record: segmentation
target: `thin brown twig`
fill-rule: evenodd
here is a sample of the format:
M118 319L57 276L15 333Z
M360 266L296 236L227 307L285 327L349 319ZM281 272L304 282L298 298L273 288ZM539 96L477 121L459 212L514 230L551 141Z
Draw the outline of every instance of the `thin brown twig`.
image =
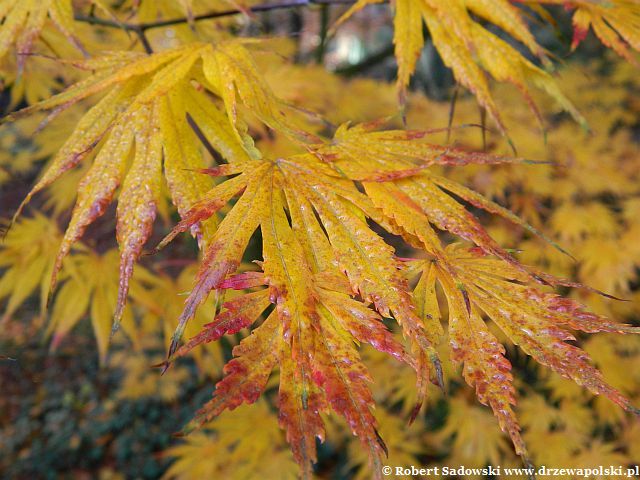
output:
M149 55L153 53L153 49L150 43L145 34L145 31L141 29L136 29L138 30L134 30L139 39L141 44L143 47L145 51Z
M353 5L357 0L290 0L279 3L264 4L258 5L245 9L233 9L197 15L192 18L193 22L242 14L246 14L247 11L255 13L299 7L306 7L316 5L324 6L329 5ZM166 27L189 22L190 18L186 16L177 18L143 23L131 23L101 18L93 15L86 15L76 14L74 20L91 24L114 28L117 28L136 33L143 42L141 34L150 29Z

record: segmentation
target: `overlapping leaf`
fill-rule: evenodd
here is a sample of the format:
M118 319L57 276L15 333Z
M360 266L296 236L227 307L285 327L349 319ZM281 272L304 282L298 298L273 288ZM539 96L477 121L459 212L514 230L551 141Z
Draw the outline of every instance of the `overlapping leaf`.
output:
M410 365L417 373L418 404L412 418L417 415L429 382L442 384L442 371L434 346L443 336L436 287L444 290L449 306L449 333L453 358L463 364L463 374L483 403L490 405L522 456L526 454L512 406L515 395L503 347L486 326L480 315L490 316L513 342L541 363L633 411L627 399L603 380L584 352L566 342L572 339L567 329L628 333L636 330L585 312L579 304L533 288L530 282L575 286L523 266L486 233L478 220L456 198L539 233L510 212L466 188L435 174L429 167L524 162L428 144L422 131L374 131L378 125L341 126L329 142L303 132L291 111L271 94L242 41L213 44L196 43L150 55L117 53L77 64L91 72L87 78L55 97L18 113L13 118L42 109L52 115L97 93L104 96L84 117L26 200L86 159L91 164L80 186L77 202L53 270L54 281L65 255L121 188L118 201L117 237L120 245L120 289L106 291L101 280L69 275L54 309L55 328L65 332L87 309L90 299L100 298L93 317L100 319L102 344L106 345L105 312L115 309L118 320L128 293L133 267L151 233L163 177L182 219L161 246L188 229L200 239L205 254L169 349L170 357L180 356L198 345L253 326L253 332L237 346L211 401L201 410L201 421L259 398L275 368L280 369L279 419L299 464L308 476L317 457L316 441L326 435L321 414L332 409L344 418L365 447L377 475L386 448L377 431L369 376L356 346L364 342ZM401 89L406 86L423 42L421 14L444 58L500 123L483 75L485 70L499 80L513 82L528 96L528 83L536 84L561 99L549 76L472 18L471 13L496 25L540 56L544 55L522 23L518 11L507 1L490 0L475 3L398 0L396 20ZM306 142L303 155L263 159L247 128L251 115L289 139ZM224 302L221 311L181 348L180 342L187 325L208 296L231 288L254 290ZM423 272L413 295L394 250L377 232L378 227L397 235L430 259L412 264ZM262 271L235 275L257 230L262 240ZM199 135L229 163L205 170L195 136ZM442 246L441 230L476 244L472 252ZM405 346L382 324L382 316L397 321ZM372 2L358 1L356 9Z
M516 49L475 19L488 22L521 44L543 63L550 66L544 50L537 42L524 19L524 12L513 3L506 0L485 0L468 2L463 0L394 0L394 35L395 52L398 63L398 87L402 97L416 67L416 63L424 45L423 20L432 40L447 67L451 68L457 81L471 91L504 132L502 120L489 88L485 72L498 81L511 83L519 89L541 123L542 118L531 98L530 87L536 87L550 95L581 124L586 125L586 121L563 94L551 75L531 62ZM537 0L526 3L537 8L545 18L548 14L541 5L557 3L574 10L573 22L575 27L574 48L591 27L603 43L631 61L638 63L630 49L640 50L640 38L638 34L640 22L640 7L633 0L613 0L609 2ZM341 18L338 23L343 22L354 13L371 4L380 3L380 0L358 0Z
M22 66L27 55L31 53L35 41L43 28L48 18L52 20L57 29L71 42L82 51L82 46L74 35L74 24L72 4L71 0L1 0L0 5L0 20L2 24L0 28L0 60L10 51L15 49L18 59L18 65Z
M174 203L183 215L213 184L206 176L193 174L193 170L204 167L196 135L188 122L195 122L208 141L227 161L241 163L259 155L239 114L242 105L271 127L295 137L304 137L283 114L284 106L275 98L259 75L247 50L238 41L216 45L194 44L149 56L135 53L112 55L80 62L79 67L93 70L90 76L50 99L20 111L9 117L16 118L34 111L51 111L50 116L94 94L107 94L82 117L73 133L56 155L50 167L27 196L25 203L68 170L96 152L90 168L80 184L76 206L64 237L53 273L52 286L64 257L90 224L103 213L121 185L117 213L117 236L121 252L120 268L121 276L116 322L126 300L129 279L135 262L152 230L164 169L164 176ZM203 241L210 237L214 219L204 224L193 224L193 232Z
M515 402L515 390L512 383L511 364L504 356L505 348L488 329L481 317L482 313L493 320L510 340L542 364L598 395L604 395L627 410L638 413L637 409L615 388L608 384L591 362L587 353L567 341L575 340L568 329L592 333L597 332L638 333L639 328L613 322L600 316L585 311L583 306L572 300L542 291L530 284L532 279L504 261L486 254L478 247L468 249L459 244L451 244L445 251L451 265L455 265L454 276L449 268L445 268L435 259L411 261L408 270L409 276L418 272L420 276L415 295L421 295L421 288L433 293L437 282L444 291L449 308L449 333L452 359L463 364L463 375L468 384L475 387L478 399L493 409L502 429L510 435L517 453L526 457L526 450L512 406ZM430 309L439 315L437 301Z
M583 41L591 28L602 43L613 50L618 54L637 66L640 65L632 50L640 51L640 4L632 0L619 0L607 2L591 2L583 0L568 2L571 7L576 8L573 17L574 34L572 45L574 49ZM547 1L542 0L546 3L568 3L553 0Z
M316 458L316 437L323 439L325 431L319 414L330 407L344 417L370 453L372 461L378 464L385 447L375 429L376 423L371 410L373 402L368 386L369 377L353 342L365 342L411 364L415 364L383 325L377 313L350 296L356 292L387 316L392 312L405 324L407 335L424 358L434 353L422 331L421 321L413 311L405 282L399 274L390 248L376 235L368 230L356 207L332 192L310 172L303 171L321 163L311 154L274 162L257 160L246 164L241 174L215 188L211 193L220 192L225 183L247 177L242 195L221 223L206 251L196 284L187 301L172 351L176 348L183 327L211 290L247 286L246 280L228 278L237 268L251 235L259 227L263 240L263 282L268 288L226 302L222 311L210 325L178 351L179 356L199 343L215 340L226 333L233 333L254 323L272 302L276 308L234 351L235 358L225 367L225 378L217 385L214 399L201 411L204 420L245 402L254 402L266 385L271 370L278 364L280 371L280 420L297 459L307 474ZM356 249L359 262L350 261L348 249ZM422 376L428 375L428 364L418 367ZM358 190L345 183L344 188L356 195ZM199 208L208 209L204 204L191 213L195 222ZM190 226L184 221L177 229L186 230ZM379 264L390 265L386 272Z
M0 281L0 299L7 301L2 318L3 322L10 318L30 295L37 293L42 307L44 308L49 290L49 280L54 263L55 253L61 240L62 235L55 221L50 220L40 213L36 213L33 218L21 219L7 235L4 239L0 253L0 267L3 271Z
M206 250L193 290L188 298L170 353L179 355L200 344L258 323L264 313L268 317L237 347L211 402L201 412L203 420L256 398L266 386L272 368L280 367L280 418L296 457L307 474L316 457L314 437L323 438L325 432L318 414L330 407L345 418L377 466L384 447L376 432L367 375L352 342L365 342L410 364L417 370L420 405L429 380L440 383L441 369L433 345L441 336L440 315L435 294L436 281L444 288L450 303L449 327L454 359L463 363L466 381L476 386L479 399L493 408L502 426L511 436L520 455L526 453L512 407L514 394L504 349L479 317L481 311L495 320L515 342L540 362L633 411L633 407L589 365L586 353L564 342L572 337L558 325L588 331L636 332L632 329L585 312L574 302L523 285L531 281L566 284L525 267L493 241L477 220L447 193L457 191L454 183L442 185L427 167L434 164L493 163L521 161L436 147L423 141L424 133L400 131L375 132L368 126L340 127L331 143L313 146L311 153L272 160L254 160L233 167L209 170L210 174L228 176L186 215L167 240L218 210L235 195L240 196L220 224ZM415 304L393 249L370 229L370 220L428 254L433 261L423 261L418 265L433 268L421 277ZM268 288L231 300L209 326L178 350L183 328L211 291L258 286L262 281ZM259 229L263 242L263 274L234 276L250 238ZM448 231L476 243L477 254L467 255L443 246L435 228ZM381 324L379 315L396 319L408 345L406 353ZM513 214L492 203L475 198L459 189L476 204L513 220ZM276 306L269 314L268 303Z

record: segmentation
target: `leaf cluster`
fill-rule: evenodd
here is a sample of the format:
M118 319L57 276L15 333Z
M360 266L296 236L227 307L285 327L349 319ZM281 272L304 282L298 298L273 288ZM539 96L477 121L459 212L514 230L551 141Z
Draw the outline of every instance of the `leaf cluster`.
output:
M42 111L46 116L42 126L72 106L86 109L19 208L82 164L72 215L52 261L50 238L26 245L48 221L43 217L14 225L3 253L7 270L0 286L0 295L8 297L7 317L37 288L43 300L60 284L49 325L54 345L89 311L103 359L110 339L122 320L128 337L136 338L127 299L153 316L160 312L177 317L165 367L195 347L250 328L252 332L236 346L211 399L201 410L195 423L208 422L221 413L258 400L275 368L279 371L278 419L303 474L310 475L318 456L316 440L326 438L324 413L337 412L360 441L377 475L389 448L377 429L370 373L359 355L363 343L407 365L416 375L416 401L409 418L417 419L430 383L446 386L438 348L446 340L450 359L462 366L462 375L481 403L490 406L521 457L529 458L513 408L516 390L504 344L514 344L543 366L637 414L621 387L607 383L586 352L573 344L576 332L636 333L638 329L587 311L578 300L559 296L549 287L594 289L529 266L490 235L477 217L488 214L507 221L532 238L541 238L566 255L566 251L541 231L540 221L528 223L494 201L454 180L448 173L468 166L520 168L532 161L435 143L432 138L443 131L389 127L385 121L334 124L275 94L256 60L262 41L216 33L197 41L191 4L185 2L185 23L193 25L175 45L151 44L143 23L124 25L118 14L95 2L110 17L92 21L134 33L143 49L120 50L66 61L80 72L78 81L59 93L8 115L2 121L10 124ZM507 132L484 75L515 85L542 123L528 86L533 85L547 92L582 124L584 118L561 93L553 77L475 19L481 17L527 47L543 64L550 62L523 19L522 10L503 0L476 3L396 0L395 7L395 41L401 102L423 43L423 21L439 53L459 82L470 89L503 133ZM186 231L195 237L203 255L182 309L169 295L182 287L182 279L158 278L135 266L151 236L166 193L181 220L153 251L158 251ZM15 48L18 72L48 18L81 52L86 53L73 32L70 3L52 2L1 2L0 57ZM610 11L572 1L578 42L589 25L616 52L633 59L622 38L636 49L637 5L617 0ZM105 213L117 197L115 229L119 252L70 251ZM252 256L259 269L240 269L252 239L259 239L259 254ZM560 240L571 240L594 231L581 224L575 229L561 230ZM193 320L211 295L214 299L207 324ZM209 448L203 437L194 437L189 449ZM395 236L408 257L400 257L389 242ZM374 2L360 0L342 18ZM542 18L549 14L537 3L530 6ZM459 430L454 418L443 435ZM30 268L32 274L18 280L19 269ZM615 278L628 284L632 273ZM500 448L484 454L492 461ZM258 468L250 462L236 468ZM559 209L554 222L563 223ZM192 468L219 468L208 464Z

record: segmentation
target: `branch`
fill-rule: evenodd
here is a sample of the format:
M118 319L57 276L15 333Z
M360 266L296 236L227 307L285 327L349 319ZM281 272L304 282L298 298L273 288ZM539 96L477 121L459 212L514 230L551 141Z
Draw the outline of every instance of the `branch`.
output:
M135 32L139 39L145 51L149 55L153 53L153 49L145 34L145 31L142 29L136 29Z
M290 0L279 3L258 5L245 9L234 9L204 14L193 17L192 21L199 21L243 14L247 12L256 13L297 7L317 5L325 6L332 5L350 5L356 3L356 0ZM152 22L135 24L100 18L92 15L87 16L78 14L73 18L77 21L108 27L118 28L137 33L156 28L166 27L189 22L190 20L187 16L183 17Z

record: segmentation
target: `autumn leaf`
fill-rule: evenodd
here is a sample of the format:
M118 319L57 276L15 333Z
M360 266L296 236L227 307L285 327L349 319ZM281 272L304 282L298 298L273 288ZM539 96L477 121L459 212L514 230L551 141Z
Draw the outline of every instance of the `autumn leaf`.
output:
M494 101L487 79L487 74L497 81L514 84L524 97L540 124L544 128L542 116L535 104L530 89L534 87L548 94L581 125L587 128L586 120L560 90L555 80L546 70L552 67L544 49L538 44L524 18L525 12L507 0L485 0L472 2L433 0L395 0L392 4L394 8L394 37L395 53L398 64L397 87L403 99L411 77L415 70L417 60L424 45L423 20L434 45L458 82L470 90L476 97L480 105L486 109L504 134L505 128L499 110ZM633 61L625 41L638 51L640 43L634 28L639 14L636 5L625 0L614 0L611 8L583 1L569 2L539 0L535 2L527 2L547 16L541 5L548 3L561 3L568 8L577 7L573 22L576 27L575 46L591 25L603 43ZM540 68L502 38L477 19L488 22L522 45L544 65L545 69ZM336 27L367 5L380 3L380 0L358 0L338 21Z
M19 69L23 66L26 56L32 52L34 42L44 27L49 17L57 29L73 44L80 50L84 51L82 46L74 34L74 24L72 4L71 0L27 0L23 1L3 0L0 4L0 18L2 22L0 29L0 59L14 48L18 58Z
M280 420L299 463L307 473L316 460L315 437L323 438L324 432L319 414L330 407L344 417L370 453L373 462L378 464L385 447L377 433L371 409L373 401L367 384L370 380L352 341L366 342L407 362L412 361L383 325L378 315L350 297L353 288L370 301L376 296L378 309L386 313L395 308L423 341L423 348L431 348L418 327L419 320L412 312L409 298L398 297L384 282L403 282L393 271L381 272L382 282L370 286L357 265L345 263L344 268L353 274L350 284L337 268L335 257L344 258L345 241L357 248L374 250L370 253L362 251L361 255L371 264L378 251L392 258L383 241L371 233L363 236L352 225L327 238L304 197L319 211L324 227L330 231L335 208L341 208L347 216L348 206L330 193L309 195L312 190L300 190L302 177L298 172L301 165L283 161L277 163L258 161L248 163L241 175L250 177L240 198L222 221L206 251L196 284L189 297L170 353L176 350L182 328L211 289L224 289L225 278L236 270L250 236L258 226L262 232L264 282L269 288L225 303L221 314L205 330L186 345L187 350L199 343L215 340L225 333L233 333L255 322L271 301L276 309L234 351L235 358L225 368L226 377L217 385L213 400L202 409L201 418L208 419L243 402L254 403L265 386L271 371L276 365L280 365ZM304 228L308 236L297 239L292 229ZM295 220L292 227L285 214L285 207ZM312 154L297 159L318 162ZM307 258L303 252L317 250L317 255ZM360 223L358 216L352 213L351 222ZM334 278L328 284L326 276L330 273ZM357 237L350 241L347 232Z
M480 402L494 410L497 426L489 411L468 406L467 390L459 389L440 439L456 462L482 465L512 458L500 426L526 461L544 450L539 437L527 451L515 412L516 384L506 350L513 344L542 365L633 412L634 389L622 387L620 375L607 382L584 351L573 344L573 332L637 333L638 329L586 311L579 301L552 293L550 287L581 288L581 283L552 276L522 263L538 237L567 253L542 232L547 219L556 237L587 254L594 244L583 239L594 234L608 238L604 258L576 265L544 255L553 271L575 271L585 283L601 284L598 277L616 277L611 285L621 291L632 285L634 261L612 255L621 244L633 242L634 229L621 236L621 223L634 224L635 172L631 161L612 175L605 162L591 162L592 151L562 141L577 137L575 126L558 117L549 156L563 161L540 172L519 167L537 162L469 150L469 144L441 146L433 138L447 130L382 130L383 122L335 125L303 110L308 97L342 122L344 116L371 117L363 101L382 91L377 84L349 91L337 77L295 65L274 76L267 61L254 62L253 39L232 39L228 31L196 41L194 9L204 8L204 3L172 0L160 2L123 2L121 10L146 24L123 27L141 33L158 27L154 53L117 52L65 64L77 68L83 79L51 98L8 116L4 122L44 111L43 126L68 107L89 108L53 158L24 203L74 169L70 184L80 177L75 207L63 238L53 227L57 257L51 261L50 246L16 222L0 264L7 272L0 284L0 296L9 298L8 315L37 288L42 295L60 279L48 329L55 349L81 318L92 316L100 357L104 362L114 313L116 327L121 317L134 345L138 339L124 302L131 297L142 329L177 327L166 337L169 353L164 367L197 348L212 354L198 360L220 365L223 357L211 343L231 334L236 345L212 396L189 427L226 424L221 412L257 402L265 420L275 425L277 416L258 400L265 390L276 400L282 433L261 441L280 446L286 438L294 455L278 450L289 471L292 457L308 478L321 455L316 444L333 432L325 414L337 413L360 443L374 474L380 476L384 456L403 449L395 440L384 442L385 430L398 433L400 420L373 412L380 388L370 386L383 363L360 351L365 343L380 356L404 363L416 385L411 395L395 381L386 401L422 426L421 405L442 398L428 394L429 383L446 386L440 358L452 358ZM469 88L504 131L502 119L514 114L521 130L530 128L515 101L498 111L486 77L513 84L542 122L542 114L532 102L533 87L546 91L579 121L583 118L564 97L546 68L549 62L524 21L529 9L544 17L538 1L524 6L504 0L461 1L397 0L393 3L398 84L402 102L425 40L423 26L458 81ZM194 281L191 270L178 277L134 267L152 234L165 189L180 216L174 229L157 245L159 250L184 231L196 237L202 256ZM208 465L193 458L217 447L238 461L226 463L244 472L257 466L244 458L250 428L238 436L221 434L213 443L196 433L179 453L183 461L170 475L186 476L190 467L208 476ZM70 252L116 197L118 253ZM561 406L543 411L546 433L557 426L585 435L584 409L567 407L558 382L545 382ZM616 133L614 144L620 157L632 158L630 116L620 115L620 107L609 112L602 124ZM601 172L620 183L628 199L572 218L573 206L613 192ZM126 388L136 394L156 391L139 358L130 362ZM504 207L451 178L472 171L474 182L531 219L532 226ZM508 227L486 229L480 215L510 221L525 252L505 248ZM588 343L585 348L603 370L620 358L619 352ZM588 2L573 2L581 25L587 9L595 32L599 11ZM331 100L309 85L309 77L320 78L340 93ZM26 263L10 256L39 257L30 279L19 278ZM594 457L618 459L609 445L594 445ZM633 46L633 33L611 20L603 19ZM48 203L63 211L68 199L50 192ZM164 381L166 399L174 399L178 382ZM266 79L272 80L295 107L277 98ZM547 197L538 203L524 193L529 187ZM380 110L393 103L393 94L380 94ZM588 221L590 212L610 220L595 226ZM359 0L347 15L377 1ZM177 30L159 28L167 14ZM446 105L428 111L446 119ZM580 443L568 455L590 451ZM549 214L561 201L572 207ZM621 259L612 268L604 266L606 258ZM533 431L530 411L522 424ZM582 287L575 298L596 292ZM185 19L172 19L173 12L183 12ZM247 14L243 1L232 5ZM272 450L255 448L263 458ZM246 272L247 259L258 265Z
M6 306L2 318L3 323L9 319L30 295L37 293L43 309L49 292L49 280L54 263L55 253L61 240L62 235L55 221L49 219L41 213L36 212L33 217L25 218L16 223L4 239L0 253L0 267L4 269L0 283L0 299L7 300Z
M488 256L476 247L468 251L460 245L451 244L446 250L446 255L455 256L448 265L455 265L453 275L449 267L439 265L438 259L412 261L408 272L420 272L421 278L435 278L445 293L449 309L449 333L453 360L463 363L463 376L470 385L475 386L478 399L493 409L503 430L509 433L515 446L516 452L526 457L526 451L512 407L515 401L510 362L504 357L505 349L490 332L480 315L484 314L496 323L508 338L540 363L598 395L603 395L631 412L638 412L623 394L604 380L601 373L592 365L586 352L566 342L575 339L567 329L578 330L590 333L605 331L621 333L638 333L638 328L613 322L584 310L578 303L551 293L545 293L530 285L531 278L507 263L494 257Z
M640 6L635 2L627 0L616 1L606 5L582 0L569 3L576 9L573 15L574 34L571 46L573 50L582 42L591 28L602 43L636 66L640 65L630 49L640 51L640 36L638 32L638 22L640 22Z
M264 401L259 401L250 407L242 407L233 412L207 423L201 431L188 436L182 444L174 446L165 452L166 457L177 458L162 478L185 480L195 477L212 478L220 475L249 480L257 475L266 478L278 478L284 480L293 480L299 478L297 466L278 427L276 416Z
M307 135L290 125L280 110L279 102L260 78L249 54L241 43L233 41L216 45L194 44L149 56L133 53L121 56L110 55L80 62L78 66L94 71L90 76L50 99L12 114L8 118L18 118L35 111L51 111L51 116L92 95L106 92L103 98L82 117L71 136L58 152L49 168L28 195L23 204L95 151L97 154L78 188L78 199L61 245L52 276L52 290L64 258L89 225L102 215L121 185L117 213L117 236L120 247L120 287L115 318L116 328L125 303L133 267L152 231L163 174L174 203L183 216L213 185L207 177L187 172L203 167L195 133L189 124L191 118L207 137L207 141L228 161L239 163L260 155L246 131L246 126L238 114L240 102L271 127L297 138ZM205 243L215 223L214 218L206 224L194 224L191 231ZM198 89L191 83L197 79ZM128 163L130 154L134 160Z
M47 337L51 336L50 350L56 350L73 327L84 317L90 318L98 347L98 356L101 363L105 363L112 330L113 314L117 304L119 272L117 266L118 251L111 249L102 256L91 251L84 254L75 254L71 256L73 262L69 265L68 272L51 307L51 313L46 331ZM128 307L122 313L124 330L134 342L137 336L132 313Z
M351 342L365 342L412 365L417 370L419 398L411 418L417 415L429 380L442 384L441 369L434 347L442 335L433 283L437 281L449 299L449 330L453 359L463 363L465 379L476 388L479 399L493 408L503 429L509 432L519 454L527 456L512 406L515 401L509 362L503 357L504 348L485 326L479 311L492 318L511 339L538 361L634 412L628 400L607 384L582 351L564 342L573 338L559 326L586 331L637 332L633 328L584 312L577 303L523 284L534 282L566 284L522 265L488 235L473 216L451 196L432 177L427 167L438 164L499 163L522 161L437 147L421 141L425 133L392 131L376 132L369 126L340 127L331 143L313 146L310 153L272 160L262 159L206 172L213 175L230 177L213 188L202 201L191 210L161 245L223 207L234 196L240 195L222 221L206 249L195 284L187 300L169 354L180 355L199 344L215 340L260 321L271 302L276 307L233 352L235 357L225 368L226 376L217 386L213 399L200 411L201 422L244 403L254 402L266 385L272 368L280 367L280 418L297 460L308 474L316 456L314 436L323 440L324 431L319 414L330 407L344 417L369 452L375 469L385 448L376 431L368 376ZM184 327L212 291L258 284L260 276L233 276L256 229L261 231L263 282L268 288L225 303L219 316L197 336L178 349ZM432 274L423 272L424 293L416 298L419 309L415 309L408 284L400 272L402 265L388 245L368 227L368 218L434 259L413 262L417 269L436 267ZM408 344L407 353L384 329L377 314L365 307L370 303L382 317L392 316L398 323ZM466 252L455 246L444 248L434 227L475 242L477 251ZM514 215L487 202L487 208L509 217ZM511 325L515 318L523 328Z

